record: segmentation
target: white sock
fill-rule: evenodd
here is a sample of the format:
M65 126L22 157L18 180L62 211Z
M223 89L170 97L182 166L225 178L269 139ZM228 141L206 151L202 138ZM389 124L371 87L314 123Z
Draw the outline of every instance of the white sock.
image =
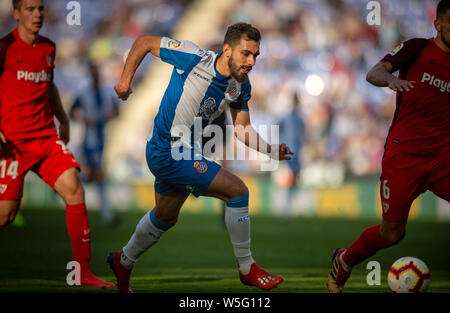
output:
M237 258L239 265L239 270L243 275L247 275L250 271L251 267L251 265L255 262L251 255L250 256L241 258Z
M249 193L245 194L226 201L225 218L225 223L228 231L235 255L239 264L239 269L242 274L246 275L250 270L251 264L255 262L251 256L250 243L250 220L248 212L248 203Z
M154 215L154 209L144 215L137 225L135 231L126 246L123 247L123 256L121 259L121 264L125 267L129 269L133 267L134 263L139 257L142 254L152 246L158 242L163 233L169 229L172 225L162 222L156 219Z
M347 252L345 251L340 255L339 260L343 268L346 272L351 272L352 270L352 268L345 263L342 257L343 257L343 255Z

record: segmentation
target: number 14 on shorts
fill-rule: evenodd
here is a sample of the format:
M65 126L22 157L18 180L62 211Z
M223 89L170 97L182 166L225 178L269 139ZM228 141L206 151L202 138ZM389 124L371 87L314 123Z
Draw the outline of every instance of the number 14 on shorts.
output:
M8 160L1 160L0 163L0 178L5 178L5 176L9 176L13 178L14 180L18 175L18 161L16 160L12 160L9 164L8 166L7 161Z

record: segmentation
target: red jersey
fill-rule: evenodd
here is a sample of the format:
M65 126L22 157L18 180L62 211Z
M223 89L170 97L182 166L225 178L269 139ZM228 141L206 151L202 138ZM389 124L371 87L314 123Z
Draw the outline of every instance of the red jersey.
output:
M55 44L45 37L39 36L36 45L30 45L20 39L17 29L0 40L0 128L8 139L12 141L56 135L54 116L50 104L50 85L52 81L55 57Z
M441 149L450 145L450 55L437 46L433 38L429 39L414 38L401 44L384 57L381 61L387 61L391 63L395 71L400 70L399 79L416 82L413 88L406 92L397 92L396 109L386 142L386 148L394 150L417 154L431 154L436 153Z

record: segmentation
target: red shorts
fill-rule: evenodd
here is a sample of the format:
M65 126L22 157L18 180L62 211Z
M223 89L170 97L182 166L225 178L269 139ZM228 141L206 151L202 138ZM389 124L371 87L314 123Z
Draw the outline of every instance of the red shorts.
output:
M445 200L450 201L450 148L446 148L433 155L418 155L386 149L383 156L382 163L382 171L380 189L381 201L383 212L383 219L389 221L395 222L406 221L413 201L422 193L429 190Z
M0 152L0 200L19 200L23 194L24 177L30 169L37 174L46 183L53 188L56 181L63 172L68 169L79 166L71 153L60 138L56 136L47 137L20 141L15 143L8 142Z

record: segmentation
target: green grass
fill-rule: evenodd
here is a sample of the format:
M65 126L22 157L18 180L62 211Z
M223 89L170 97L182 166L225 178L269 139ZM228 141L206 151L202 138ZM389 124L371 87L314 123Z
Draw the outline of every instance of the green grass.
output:
M257 293L258 289L242 285L238 278L236 264L227 232L222 226L217 215L200 215L182 214L177 225L163 236L160 242L142 256L134 267L131 284L135 292L182 293L186 292ZM378 220L354 220L307 218L298 217L286 224L275 217L263 216L253 216L252 220L252 246L253 256L261 266L285 277L285 281L270 293L318 293L327 292L325 283L329 270L331 253L335 247L348 247L366 227L376 224ZM115 292L115 288L106 290L90 287L70 287L66 285L66 265L71 259L71 248L65 225L65 212L57 210L21 210L26 224L21 227L11 226L0 229L0 292ZM431 271L431 284L429 292L450 292L450 223L411 221L408 225L406 238L398 245L381 251L370 259L381 263L381 286L368 286L365 279L369 271L365 268L368 260L354 268L351 278L346 285L345 292L390 292L386 279L388 267L398 258L411 255L423 259ZM114 281L113 275L105 261L108 252L118 250L126 244L143 212L128 212L119 214L121 222L116 228L103 225L97 212L88 212L92 234L92 271L104 279Z

